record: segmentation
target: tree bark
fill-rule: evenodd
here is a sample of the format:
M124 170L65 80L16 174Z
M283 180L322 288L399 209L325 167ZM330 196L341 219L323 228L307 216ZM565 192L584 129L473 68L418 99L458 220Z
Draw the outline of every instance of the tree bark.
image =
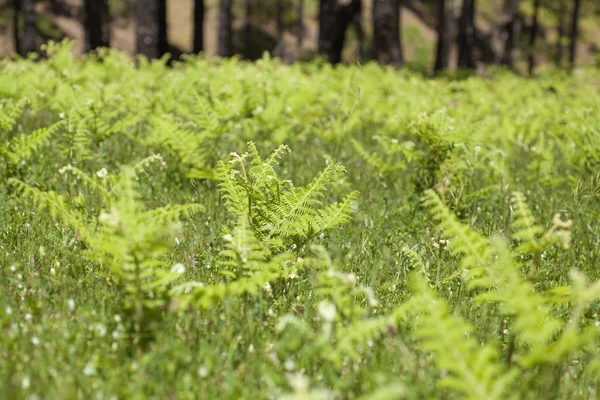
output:
M19 19L21 8L21 0L13 0L13 32L14 48L17 55L23 55L22 53L20 40L19 27Z
M581 2L581 0L574 0L574 5L573 9L570 35L569 52L569 61L571 65L574 65L576 60L576 49L578 36L579 32L578 33L579 27L579 17Z
M304 38L304 0L298 0L297 7L296 34L297 46L299 50L302 46Z
M249 58L252 51L251 47L252 47L253 40L252 33L253 33L252 28L252 21L253 13L252 0L245 0L245 25L244 29L245 33L244 32L245 40L245 56Z
M198 53L202 52L204 48L203 44L204 34L203 36L204 24L204 12L205 14L204 0L194 0L194 23L193 46L193 52Z
M107 20L109 13L107 0L85 0L85 20L86 44L86 50L93 50L99 47L110 47Z
M158 0L158 28L159 26L158 37L159 41L158 44L160 56L168 52L169 48L168 37L167 9L167 0Z
M438 35L436 51L436 59L434 67L434 72L440 72L449 68L450 53L451 49L453 36L454 12L454 0L438 0L438 18L437 33Z
M514 63L514 59L513 55L519 29L518 13L519 7L519 0L505 0L505 14L502 32L502 40L504 43L504 49L501 60L501 64L512 67Z
M21 42L20 49L23 56L37 51L37 41L36 20L36 16L34 7L35 3L34 0L21 0L21 10L23 18L23 28L21 38Z
M402 68L404 61L401 47L400 32L400 0L374 0L372 13L373 19L373 49L374 59L380 63L392 65L397 68Z
M319 54L326 58L331 64L338 64L341 60L341 55L344 44L346 31L353 19L360 13L361 7L361 0L352 0L347 4L340 4L335 0L320 0L319 11L319 23L318 50Z
M532 75L535 69L535 41L537 36L538 28L538 19L540 4L540 0L534 0L534 11L533 15L531 31L530 30L529 47L528 74Z
M277 41L280 43L283 37L283 29L284 31L283 22L284 4L284 0L277 0L276 3L276 27Z
M464 0L463 3L459 25L458 46L458 67L464 69L475 69L474 48L475 28L474 24L475 8L475 0Z
M228 57L232 55L232 4L231 0L219 0L218 32L218 55L222 57Z
M559 1L558 13L557 24L557 33L558 35L555 62L559 67L561 65L564 58L564 50L563 40L567 34L567 31L564 17L567 12L567 7L563 1Z
M136 45L136 52L145 56L149 59L156 59L161 57L167 50L166 39L166 19L165 0L136 0Z

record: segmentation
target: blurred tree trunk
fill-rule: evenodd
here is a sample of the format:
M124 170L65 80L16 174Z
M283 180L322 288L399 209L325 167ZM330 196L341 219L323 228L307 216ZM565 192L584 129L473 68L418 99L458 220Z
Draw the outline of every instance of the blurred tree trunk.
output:
M168 42L168 34L167 11L167 0L158 0L158 25L159 29L158 34L158 42L159 52L160 56L168 52L169 45Z
M107 18L109 14L108 4L107 0L85 0L85 21L84 25L86 34L86 50L93 50L99 47L109 47L110 45L109 41L108 24Z
M535 42L539 26L538 21L540 4L540 0L534 0L534 10L532 20L532 25L530 33L529 44L529 49L528 72L531 76L535 69Z
M571 65L574 65L576 60L576 49L578 36L579 32L578 33L579 27L579 17L581 2L581 0L574 0L574 5L573 9L570 35L569 52L569 61Z
M458 67L464 69L475 69L474 48L475 28L474 24L475 8L475 0L463 0L463 4L459 23L458 46Z
M401 68L404 61L401 47L400 28L400 0L374 0L372 13L373 19L373 49L374 59L383 64L390 64L397 68Z
M166 0L136 0L135 4L136 20L136 52L145 56L149 59L154 59L159 58L167 51L166 34Z
M246 7L245 14L246 12L245 19L246 19L245 24L245 53L248 58L251 53L251 49L253 40L252 39L252 17L253 13L252 4L252 0L245 0L245 9Z
M23 19L22 31L20 37L21 41L19 47L21 55L25 56L30 53L37 51L37 42L36 19L35 9L34 8L35 4L34 0L21 0L20 9Z
M364 42L365 40L365 35L361 19L361 12L359 11L357 15L354 19L353 27L355 32L358 44L358 60L362 60L366 59Z
M276 0L276 29L277 41L280 43L283 37L283 31L284 29L283 24L284 4L284 0Z
M347 29L356 16L360 13L361 7L361 0L352 0L347 4L341 4L336 0L320 0L319 11L319 21L318 50L319 54L326 58L330 63L335 64L340 62Z
M564 50L565 50L563 41L567 34L565 16L567 12L567 7L564 1L559 1L559 6L557 12L557 32L558 34L555 63L559 66L561 65L564 58Z
M13 0L13 36L15 52L20 55L22 55L20 39L19 28L19 23L21 7L21 0Z
M512 67L514 63L513 55L519 29L518 13L519 9L519 0L505 0L504 10L505 12L502 35L502 39L504 44L504 48L501 60L501 64Z
M218 49L217 54L222 57L228 57L232 55L232 4L231 0L219 0L218 33Z
M438 16L437 33L438 35L436 51L436 59L434 67L434 72L440 72L449 68L450 55L453 39L454 11L454 0L438 0Z
M298 0L297 7L296 36L298 50L302 47L304 36L304 0Z
M194 24L193 47L193 52L198 53L202 52L204 48L203 44L204 34L203 36L204 24L204 15L205 11L204 4L204 0L194 0Z

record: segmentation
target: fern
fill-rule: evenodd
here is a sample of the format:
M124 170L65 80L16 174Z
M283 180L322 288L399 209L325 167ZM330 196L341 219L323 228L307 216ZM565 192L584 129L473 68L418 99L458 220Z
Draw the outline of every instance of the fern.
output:
M26 97L15 102L10 101L8 104L12 104L8 107L7 104L3 104L0 108L0 129L6 132L9 132L13 130L16 124L18 119L22 114L26 106L30 102Z
M423 347L436 355L436 364L439 370L448 371L449 375L441 380L441 384L459 392L469 399L504 399L517 375L517 370L507 371L499 360L499 351L491 345L480 345L479 341L474 337L474 330L472 326L449 312L447 304L436 296L422 279L413 274L412 283L413 296L410 301L413 310L419 316L414 320L416 327L414 335L423 342Z
M63 121L59 121L49 127L37 130L27 135L21 135L14 138L0 148L0 152L4 155L11 164L15 165L30 158L36 150L37 150L58 132L65 124Z

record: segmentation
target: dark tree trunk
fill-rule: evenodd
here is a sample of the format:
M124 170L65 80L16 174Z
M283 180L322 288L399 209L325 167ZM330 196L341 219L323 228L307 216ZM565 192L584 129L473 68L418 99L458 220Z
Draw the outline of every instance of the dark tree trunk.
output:
M245 16L246 21L245 22L245 49L246 57L249 57L252 51L251 47L253 42L252 33L252 19L253 13L252 4L252 0L245 0L246 15Z
M277 39L280 43L283 37L283 29L284 31L283 22L284 4L284 0L277 0L276 3L276 29Z
M514 63L513 53L517 39L519 28L518 12L519 8L519 0L505 0L505 14L502 32L502 40L504 43L504 49L501 60L501 64L512 67Z
M21 44L20 49L23 56L37 51L36 15L34 7L35 3L34 0L21 0L21 10L23 18L23 28L21 38Z
M365 40L365 35L361 19L361 13L360 11L354 19L353 27L355 32L358 44L358 57L360 61L366 59L364 42Z
M538 29L538 20L540 4L540 0L534 0L534 10L529 40L529 51L528 68L528 72L531 76L535 69L535 43L537 35Z
M298 0L297 7L296 36L297 46L299 50L302 46L304 38L304 0Z
M167 51L166 38L166 17L165 0L136 0L136 52L145 56L149 59L154 59L159 58Z
M555 61L557 65L561 65L564 58L564 49L563 41L567 34L565 16L567 12L567 8L564 2L560 0L558 9L557 31L558 35L556 53Z
M452 29L454 22L454 0L438 0L438 18L437 33L438 35L436 51L436 59L434 67L434 72L440 72L449 68L450 53L453 39L453 29Z
M218 33L218 55L222 57L228 57L232 55L232 4L231 0L219 0Z
M21 0L13 0L13 36L15 52L19 55L23 55L22 53L21 46L19 30L19 19L21 8Z
M204 48L203 43L204 34L203 36L204 25L204 14L205 10L204 5L204 0L194 0L194 23L193 46L193 52L198 53L202 52Z
M539 11L541 3L541 0L534 0L534 7L530 32L528 47L529 47L528 62L528 72L531 76L534 72L536 64L535 55L535 44L539 29Z
M109 13L107 0L85 0L85 23L84 25L86 33L86 50L93 50L99 47L110 47L107 20Z
M574 0L574 4L572 16L570 36L569 51L569 61L571 65L574 65L576 60L576 50L578 34L579 26L578 28L580 8L581 4L581 0Z
M352 0L347 4L341 4L336 0L320 0L319 13L319 26L318 49L319 54L326 58L330 63L335 64L340 62L347 29L355 17L360 13L361 7L361 0Z
M464 0L463 3L459 24L458 45L458 67L464 69L475 69L474 49L475 29L474 23L475 9L475 0Z
M373 51L374 59L383 64L390 64L397 68L401 68L403 64L403 57L401 49L400 30L400 0L374 0L372 13L373 17Z

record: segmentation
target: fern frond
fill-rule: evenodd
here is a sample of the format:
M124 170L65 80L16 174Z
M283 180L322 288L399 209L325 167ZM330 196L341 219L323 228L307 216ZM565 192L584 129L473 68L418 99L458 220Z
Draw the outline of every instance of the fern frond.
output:
M505 399L510 386L517 376L517 370L507 371L500 361L498 350L490 345L481 345L474 335L474 328L461 318L450 313L447 303L436 296L419 275L413 274L411 278L411 285L413 293L410 303L419 317L411 320L416 324L415 336L422 341L424 348L436 355L436 364L439 370L449 372L449 376L442 378L441 384L459 392L467 399Z
M64 197L52 191L46 192L42 191L23 182L15 178L9 178L8 183L15 188L16 192L22 196L31 199L41 213L48 212L52 218L57 219L79 232L85 237L89 237L89 232L84 223L85 218L71 209L67 204Z
M163 225L167 224L171 224L182 219L190 219L194 216L205 211L205 207L199 204L195 204L183 204L177 205L169 204L163 207L155 208L144 213L150 221Z
M29 100L25 98L18 100L15 104L12 104L10 108L5 104L0 107L0 129L9 132L14 128L18 119L24 111L25 107L29 102Z
M461 267L467 270L473 267L485 265L490 258L491 254L486 239L469 227L461 223L457 218L443 203L439 197L433 190L430 189L425 192L423 203L429 209L433 217L438 223L445 237L452 238L451 250L453 254L462 256Z
M219 188L225 201L225 204L230 212L238 216L246 216L248 212L248 196L246 191L237 183L239 171L229 168L224 162L220 161L217 166L216 173L217 180L219 181Z
M20 135L14 138L4 146L3 153L6 154L10 162L15 165L22 161L26 161L37 150L59 131L65 125L64 121L59 121L49 127L43 128L35 131L29 134Z
M514 217L512 225L514 229L513 230L512 238L521 242L521 244L518 249L521 251L526 251L537 248L537 238L543 233L543 229L537 225L530 209L526 202L525 196L519 192L514 192L511 201L513 207Z
M320 211L318 216L317 231L324 231L329 230L346 223L351 219L351 215L352 209L355 204L359 194L359 191L353 191L344 198L340 203L331 205L324 210Z

